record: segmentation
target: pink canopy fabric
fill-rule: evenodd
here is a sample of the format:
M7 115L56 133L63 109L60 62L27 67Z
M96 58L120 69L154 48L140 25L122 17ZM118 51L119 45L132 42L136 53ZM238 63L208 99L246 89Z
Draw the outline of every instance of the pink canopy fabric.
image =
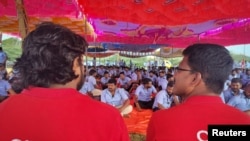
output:
M250 39L248 38L250 35L250 17L245 19L231 19L211 20L200 23L194 24L176 25L178 26L149 25L139 24L124 22L119 22L114 20L98 19L90 19L97 35L96 42L109 42L125 44L138 44L139 48L141 46L139 44L163 44L166 46L177 47L181 48L185 47L190 44L198 42L208 42L221 44L226 46L228 45L243 44L250 43ZM89 41L93 40L92 38L88 38Z
M164 44L167 46L183 48L190 44L198 42L208 42L221 44L225 46L229 45L244 44L250 43L250 31L249 25L250 11L250 1L244 0L233 1L229 0L168 0L159 0L155 1L151 0L125 0L121 1L113 0L77 0L83 12L87 16L89 21L93 26L97 37L94 41L101 42L108 42L126 44ZM93 38L88 38L89 41L93 41Z

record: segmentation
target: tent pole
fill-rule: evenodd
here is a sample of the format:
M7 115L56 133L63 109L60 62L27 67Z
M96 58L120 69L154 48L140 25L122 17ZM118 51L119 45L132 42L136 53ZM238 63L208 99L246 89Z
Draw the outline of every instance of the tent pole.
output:
M0 46L2 46L2 36L3 36L1 31L0 34Z
M87 76L89 71L88 70L88 48L89 47L85 48L85 54L86 66L85 64L86 68L86 74L85 75ZM84 18L85 22L84 20L85 24L84 26L85 28L85 34L84 32L86 39L87 37L87 19L85 15Z
M26 11L25 9L23 0L15 0L16 4L17 14L18 17L19 31L22 39L24 39L27 35L29 31L28 30L28 21Z

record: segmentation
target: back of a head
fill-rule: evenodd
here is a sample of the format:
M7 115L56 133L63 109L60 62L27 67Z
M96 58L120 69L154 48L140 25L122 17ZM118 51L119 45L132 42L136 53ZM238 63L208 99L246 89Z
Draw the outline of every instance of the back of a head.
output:
M183 55L188 57L188 64L194 72L200 72L202 76L203 81L204 81L207 88L208 89L215 93L220 94L223 89L224 85L224 83L227 79L233 67L233 60L228 50L224 47L220 45L214 44L195 44L190 46L189 46L183 51Z
M48 87L52 84L65 84L71 81L77 77L72 69L74 60L77 58L80 66L82 63L82 56L85 51L85 49L88 45L85 39L79 35L76 34L67 28L60 25L48 22L46 22L37 26L37 28L29 33L23 42L23 51L21 57L17 59L14 68L20 72L20 85L22 85L22 88L26 88L30 86Z

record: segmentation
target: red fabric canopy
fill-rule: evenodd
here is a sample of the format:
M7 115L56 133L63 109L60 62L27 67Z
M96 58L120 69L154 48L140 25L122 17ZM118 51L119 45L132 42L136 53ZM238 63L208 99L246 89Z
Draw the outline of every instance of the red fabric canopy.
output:
M78 0L78 3L82 6L82 10L88 17L95 18L100 18L111 19L142 24L157 25L178 25L194 23L199 23L205 21L214 19L235 18L245 18L250 17L250 11L249 13L250 5L250 1L248 0L192 0Z
M88 17L90 22L93 26L97 35L96 42L107 42L127 44L163 44L167 46L182 48L197 42L207 42L220 44L226 46L240 44L246 44L250 43L250 18L250 0L244 0L233 1L229 0L153 0L78 0L78 2L81 7L84 14ZM90 36L87 41L95 41Z

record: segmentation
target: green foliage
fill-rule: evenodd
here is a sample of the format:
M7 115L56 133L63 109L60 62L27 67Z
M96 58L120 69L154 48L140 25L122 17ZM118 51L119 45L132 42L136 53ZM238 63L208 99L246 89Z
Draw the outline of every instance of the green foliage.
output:
M244 59L249 62L250 62L250 57L242 54L235 54L231 53L231 55L235 61L239 62L243 60L241 59Z
M5 51L7 53L8 57L8 61L11 61L12 62L16 60L16 58L20 57L22 50L21 45L21 41L15 38L9 38L5 40L3 40L2 45L3 51Z

